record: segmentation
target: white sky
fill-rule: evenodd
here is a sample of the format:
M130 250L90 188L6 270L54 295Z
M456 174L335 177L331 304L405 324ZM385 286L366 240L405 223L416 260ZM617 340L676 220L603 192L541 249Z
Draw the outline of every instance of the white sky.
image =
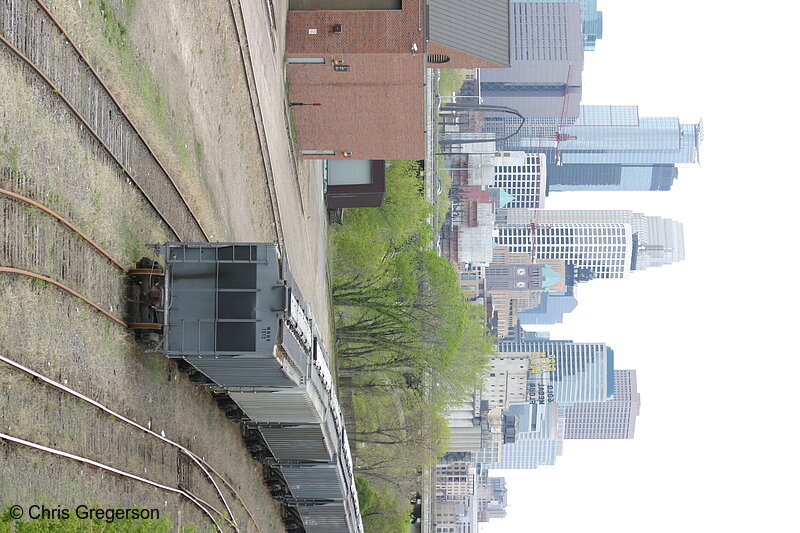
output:
M684 222L686 258L682 263L632 273L628 280L597 280L578 286L578 306L562 323L548 328L553 339L606 342L615 352L615 367L636 369L642 405L633 441L567 441L555 465L528 471L493 471L491 475L505 475L509 489L508 517L480 525L481 533L527 533L535 531L647 532L744 531L800 531L796 508L800 495L797 397L800 349L793 332L798 329L797 282L793 268L799 249L796 211L800 211L798 124L796 31L800 10L795 3L694 0L648 1L598 0L604 19L604 36L585 58L583 104L639 104L640 116L677 116L685 123L704 119L705 139L700 150L700 168L682 168L671 192L551 193L546 208L628 209Z

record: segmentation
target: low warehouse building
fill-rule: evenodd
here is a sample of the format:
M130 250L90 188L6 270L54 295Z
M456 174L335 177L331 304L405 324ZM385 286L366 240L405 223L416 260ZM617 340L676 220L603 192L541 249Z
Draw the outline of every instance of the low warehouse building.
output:
M297 105L292 107L301 155L305 157L328 159L420 159L425 157L425 98L424 93L425 69L429 67L464 68L501 68L510 66L509 35L509 0L293 0L290 4L287 27L287 65L290 100Z

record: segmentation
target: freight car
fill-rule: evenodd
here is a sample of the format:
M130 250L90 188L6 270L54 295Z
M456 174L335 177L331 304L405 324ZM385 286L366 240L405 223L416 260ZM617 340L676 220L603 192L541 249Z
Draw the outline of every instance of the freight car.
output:
M144 257L130 273L132 283L131 312L137 336L180 364L193 380L205 384L229 417L242 423L244 438L251 452L265 465L265 476L274 495L284 502L289 526L310 533L363 533L348 441L324 345L309 307L282 261L277 246L269 243L170 243L152 246L164 265Z

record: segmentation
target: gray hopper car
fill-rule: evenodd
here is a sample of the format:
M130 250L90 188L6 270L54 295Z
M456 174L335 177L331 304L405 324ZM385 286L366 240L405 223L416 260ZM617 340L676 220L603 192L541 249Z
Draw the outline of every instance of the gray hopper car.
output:
M283 266L277 245L269 243L167 243L153 248L163 259L163 272L154 261L143 259L132 277L140 327L136 332L152 340L155 326L146 322L160 322L164 329L157 345L168 358L178 359L193 379L206 384L228 416L241 421L252 450L270 472L266 477L279 485L276 490L307 533L363 533L348 441L324 347L310 309L287 270ZM147 269L160 275L149 275Z

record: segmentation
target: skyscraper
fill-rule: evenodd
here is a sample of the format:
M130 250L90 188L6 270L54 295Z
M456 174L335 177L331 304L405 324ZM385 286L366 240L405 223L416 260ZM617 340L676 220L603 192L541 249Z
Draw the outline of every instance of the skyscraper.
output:
M495 244L509 247L512 252L530 253L534 259L561 259L577 268L590 270L596 278L626 278L631 268L633 249L633 242L630 224L614 222L550 222L546 224L532 223L524 225L508 225L498 226L494 238Z
M514 2L510 3L511 29L511 67L507 69L480 69L480 93L485 104L505 106L515 109L524 116L549 117L558 125L564 117L577 117L579 113L584 55L584 42L582 12L581 5L575 2Z
M498 357L529 356L529 374L528 381L531 401L542 403L556 402L562 404L569 404L581 402L602 402L614 396L613 350L603 343L580 343L558 340L528 342L510 341L501 341L497 343Z
M580 115L573 125L565 126L562 131L563 137L558 146L561 163L566 164L582 163L605 164L689 164L698 162L698 147L702 140L702 122L695 124L682 124L677 117L639 117L637 106L582 106Z
M637 105L586 105L580 107L580 114L573 121L550 124L533 114L519 132L505 142L505 149L522 149L529 152L551 151L557 153L556 159L563 164L611 164L634 165L671 164L693 164L699 161L698 149L703 137L702 121L695 124L684 124L676 117L640 117ZM493 130L505 135L515 132L521 119L512 117L494 121Z
M597 10L597 0L580 0L583 8L583 20L582 29L584 37L584 50L591 51L595 50L597 40L602 39L603 25L602 12Z
M528 325L541 324L553 324L562 322L564 314L572 312L577 305L577 301L573 293L573 289L570 285L566 291L553 293L542 293L540 297L540 303L536 306L530 309L518 312L517 316L520 323Z
M495 174L493 186L503 191L508 195L508 199L502 202L502 206L510 208L538 208L543 207L543 200L546 187L546 167L544 154L537 154L521 152L500 152L507 155L494 157L495 163Z
M684 124L676 117L639 117L638 106L619 106L594 105L581 107L578 118L556 122L543 117L529 116L517 134L499 143L502 149L546 153L549 191L584 190L669 190L679 173L676 165L693 164L699 162L699 146L703 138L702 120L695 124ZM500 137L512 134L518 130L521 120L517 117L488 117L483 129Z
M506 414L515 416L518 422L515 441L503 444L500 460L485 467L506 469L523 469L534 468L544 464L554 464L556 457L562 453L566 414L564 404L604 402L614 395L613 351L602 343L577 343L570 341L541 340L530 342L502 341L498 343L498 357L514 361L527 356L529 371L528 377L529 397L526 402L515 402L510 404Z
M481 393L481 400L487 402L489 409L500 407L504 409L512 402L522 401L526 399L528 387L527 383L529 370L529 359L527 354L498 354L491 358L488 373L484 378L483 389Z
M673 164L632 165L612 164L568 164L556 165L551 153L549 164L551 179L546 188L547 192L560 191L660 191L670 190L679 173L677 167Z
M488 469L484 469L479 472L477 480L478 482L476 490L478 498L478 522L485 522L492 518L502 518L506 516L505 508L507 504L507 491L504 477L488 477Z
M491 469L534 469L541 465L555 465L556 457L562 454L563 450L564 415L563 408L552 406L543 406L526 403L516 403L509 406L508 413L517 417L519 431L514 442L503 444L501 457L498 462L482 465Z
M630 271L668 264L684 259L683 225L675 221L625 210L543 210L501 209L497 218L506 222L497 226L494 239L496 245L508 246L511 252L531 253L534 259L563 259L577 269L586 269L592 272L596 278L625 278Z
M636 370L614 370L614 397L604 402L577 403L565 407L565 429L564 438L569 439L633 439L636 419L639 413L640 403L640 396L637 390Z
M582 10L582 29L584 41L584 51L590 51L595 50L597 40L602 39L602 12L597 10L597 0L550 0L554 2L571 3L580 3ZM521 2L536 2L536 0L512 0L512 3Z
M475 465L468 461L455 461L451 462L441 462L436 464L435 469L435 485L436 483L435 495L436 501L456 501L475 493L476 478L476 470Z
M565 262L560 260L541 260L534 264L530 254L518 253L510 253L507 247L496 245L493 249L493 260L485 270L485 293L491 297L493 314L496 318L493 322L493 328L496 321L496 335L500 338L506 337L512 332L518 321L518 313L538 306L541 301L540 293L545 291L563 292L566 288L568 274Z

